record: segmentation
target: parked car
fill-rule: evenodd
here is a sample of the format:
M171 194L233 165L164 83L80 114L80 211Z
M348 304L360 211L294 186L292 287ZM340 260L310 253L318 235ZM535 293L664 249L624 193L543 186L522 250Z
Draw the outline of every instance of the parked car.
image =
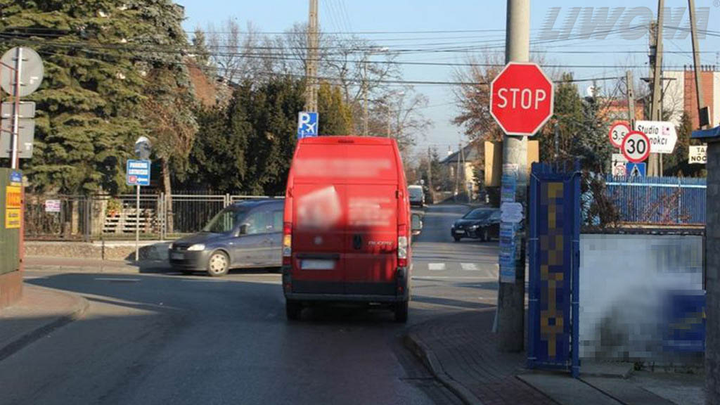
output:
M476 208L465 215L461 218L455 221L451 228L451 234L455 241L459 241L463 238L468 238L479 239L483 241L488 241L499 236L499 228L501 213L499 209L485 208Z
M287 183L283 232L282 269L287 319L297 320L305 306L322 302L376 303L394 311L396 322L406 322L410 295L412 227L407 185L396 140L384 138L339 136L303 138L297 145Z
M422 186L418 185L412 185L408 187L409 199L411 207L421 207L421 208L425 206L425 196L424 191Z
M282 226L284 205L284 199L265 199L239 202L225 208L212 219L200 232L173 242L169 248L169 261L173 268L177 268L186 273L197 271L206 271L210 276L217 277L226 275L231 268L250 268L281 267Z

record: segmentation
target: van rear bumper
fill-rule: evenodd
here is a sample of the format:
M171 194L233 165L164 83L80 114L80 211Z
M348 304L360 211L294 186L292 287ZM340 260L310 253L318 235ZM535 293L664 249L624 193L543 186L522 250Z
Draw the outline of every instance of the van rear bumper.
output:
M283 289L286 299L303 301L350 302L367 302L390 303L408 301L410 294L407 268L399 268L397 274L401 276L395 281L387 283L351 283L303 280L293 280L290 266L282 266Z

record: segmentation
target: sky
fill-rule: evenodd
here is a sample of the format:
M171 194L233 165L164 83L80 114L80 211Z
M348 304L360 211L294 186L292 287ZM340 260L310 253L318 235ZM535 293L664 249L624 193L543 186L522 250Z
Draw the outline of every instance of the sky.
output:
M502 52L505 34L506 0L319 0L319 14L321 29L326 32L352 32L390 49L424 49L420 51L402 53L398 60L402 62L441 62L464 63L470 53L485 51L490 47ZM575 79L596 78L613 78L594 82L607 94L617 94L618 79L630 67L637 77L645 77L648 71L647 52L648 37L642 32L621 29L621 22L632 13L639 15L630 24L641 25L644 15L657 13L657 0L616 1L607 0L593 9L593 13L601 12L600 6L608 7L620 17L612 32L605 39L580 38L584 15L591 3L578 0L532 0L531 5L531 52L542 52L547 65L556 70L573 72ZM234 18L242 27L249 21L262 32L281 32L291 27L295 22L307 22L308 0L229 1L225 0L174 0L185 7L186 20L184 25L188 32L199 26L205 30L210 23L216 26L228 18ZM454 104L453 85L418 84L414 88L429 98L428 108L421 110L425 116L433 121L433 127L416 141L419 149L436 148L443 154L450 148L456 150L458 143L466 141L461 129L450 122L459 113ZM684 31L665 34L665 67L672 70L692 63L690 36L680 38ZM454 81L453 73L459 67L447 66L403 65L403 79L415 81ZM720 64L720 33L709 23L706 28L711 31L700 43L703 64ZM677 18L681 27L688 25L687 1L667 0L666 7L671 7L672 17ZM704 8L711 22L720 19L720 0L696 0L696 8ZM567 39L562 39L564 24L577 6L584 7ZM579 92L584 93L593 82L578 82ZM547 19L557 12L557 17L549 32ZM628 39L633 32L643 35L640 39ZM447 53L448 48L471 48ZM553 35L561 35L560 39L547 39ZM673 21L666 21L664 26L672 26ZM596 28L601 34L604 28Z

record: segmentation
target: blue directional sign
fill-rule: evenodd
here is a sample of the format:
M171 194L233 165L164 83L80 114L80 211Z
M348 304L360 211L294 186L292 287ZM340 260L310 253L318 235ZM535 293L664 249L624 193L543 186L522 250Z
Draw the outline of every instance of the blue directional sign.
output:
M319 114L316 112L300 112L298 118L298 129L297 133L298 139L302 139L306 137L314 137L318 136L318 130Z
M632 163L628 162L626 165L626 176L631 177L646 177L646 163Z
M126 181L127 185L132 186L150 186L151 170L151 164L150 160L127 160Z

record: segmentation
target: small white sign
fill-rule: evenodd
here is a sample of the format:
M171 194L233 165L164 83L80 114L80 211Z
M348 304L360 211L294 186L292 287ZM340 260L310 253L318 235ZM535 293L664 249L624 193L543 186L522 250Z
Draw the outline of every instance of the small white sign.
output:
M706 144L701 146L689 146L689 164L707 164L707 159L706 150L707 148Z
M52 213L57 213L61 212L61 201L59 200L46 200L45 203L45 212Z
M673 152L677 139L675 127L671 122L661 121L637 121L635 125L635 130L645 133L648 138L649 138L651 146L650 152L653 153L668 154Z
M521 203L515 202L506 202L501 204L501 221L511 223L520 223L523 219L523 207Z
M626 164L628 161L622 153L612 153L611 165L612 171L613 176L626 176Z

